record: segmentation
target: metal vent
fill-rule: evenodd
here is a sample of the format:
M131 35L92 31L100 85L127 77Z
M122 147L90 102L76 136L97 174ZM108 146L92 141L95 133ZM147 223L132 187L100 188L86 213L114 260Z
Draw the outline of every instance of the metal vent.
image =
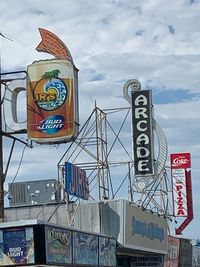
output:
M26 184L24 183L14 183L8 188L10 188L10 192L12 197L11 198L10 204L14 204L16 205L21 204L25 204L26 202L26 193L27 195L26 188Z
M49 179L47 180L28 181L22 182L18 182L11 184L9 184L9 206L11 207L18 206L22 206L38 204L55 203L56 203L60 202L61 198L61 188L59 185L58 181L54 179Z

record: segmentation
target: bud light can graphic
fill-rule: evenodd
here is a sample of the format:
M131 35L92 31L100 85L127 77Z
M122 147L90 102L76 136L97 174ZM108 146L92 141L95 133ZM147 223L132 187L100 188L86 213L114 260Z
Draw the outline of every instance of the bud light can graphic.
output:
M78 71L72 63L66 60L61 60L53 59L51 60L43 60L35 62L28 66L27 73L27 131L30 139L38 143L57 143L68 142L76 138L78 131L78 127L79 123L78 118Z

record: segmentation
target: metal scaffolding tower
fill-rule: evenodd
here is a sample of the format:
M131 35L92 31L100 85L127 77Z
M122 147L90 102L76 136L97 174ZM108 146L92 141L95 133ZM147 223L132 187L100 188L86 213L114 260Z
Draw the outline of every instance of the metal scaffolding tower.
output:
M81 129L77 139L69 146L58 163L58 172L59 180L63 182L65 178L65 172L64 163L68 161L85 170L88 176L90 185L90 201L98 200L113 199L128 196L129 201L135 204L145 210L149 210L153 213L157 213L163 216L169 217L173 216L171 204L171 182L164 167L157 163L157 169L158 179L154 179L146 190L140 190L138 183L134 175L134 164L132 153L132 139L130 121L131 107L107 109L102 110L95 105L95 107L91 114ZM159 135L161 127L154 120L154 127L158 130L155 134ZM76 201L76 197L68 196L68 200ZM158 160L162 159L164 155L159 155ZM126 131L128 126L130 131ZM162 138L158 140L161 142Z

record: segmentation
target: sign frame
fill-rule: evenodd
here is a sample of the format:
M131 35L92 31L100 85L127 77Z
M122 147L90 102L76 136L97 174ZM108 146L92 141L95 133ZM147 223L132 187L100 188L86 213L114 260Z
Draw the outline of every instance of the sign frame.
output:
M155 171L154 170L154 160L153 137L153 125L152 120L153 122L152 113L152 94L151 90L140 90L131 92L132 110L132 117L133 139L134 165L135 169L135 176L153 176Z

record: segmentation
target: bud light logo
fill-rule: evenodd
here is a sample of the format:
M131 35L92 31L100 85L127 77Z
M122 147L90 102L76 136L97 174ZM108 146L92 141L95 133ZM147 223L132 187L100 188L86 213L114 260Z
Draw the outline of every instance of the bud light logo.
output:
M60 115L54 115L56 116L51 116L47 118L43 119L45 120L40 121L39 125L37 127L38 130L44 133L50 134L54 134L58 132L64 127L65 121L64 117Z

